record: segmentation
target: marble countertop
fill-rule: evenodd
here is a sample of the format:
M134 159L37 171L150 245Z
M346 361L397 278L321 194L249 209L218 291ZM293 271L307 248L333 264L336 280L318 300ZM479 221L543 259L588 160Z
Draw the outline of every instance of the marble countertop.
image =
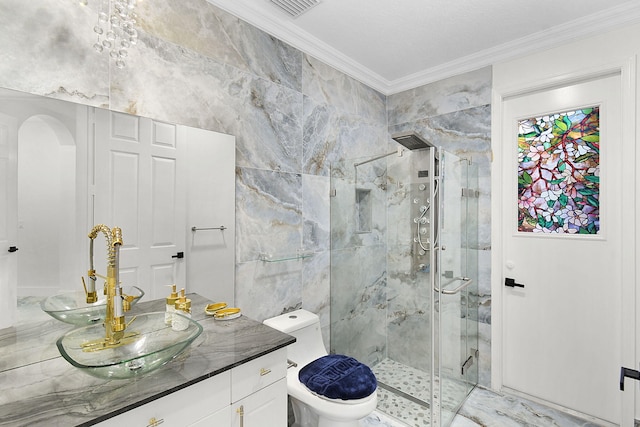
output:
M211 302L196 294L190 294L193 318L203 326L203 332L186 351L165 366L145 376L130 380L103 380L89 376L71 365L60 355L55 344L57 338L74 327L54 319L25 323L15 327L0 330L0 426L89 426L159 398L293 343L296 339L244 316L229 321L219 321L205 315L204 307ZM126 316L144 312L164 311L166 302L162 299L138 303Z

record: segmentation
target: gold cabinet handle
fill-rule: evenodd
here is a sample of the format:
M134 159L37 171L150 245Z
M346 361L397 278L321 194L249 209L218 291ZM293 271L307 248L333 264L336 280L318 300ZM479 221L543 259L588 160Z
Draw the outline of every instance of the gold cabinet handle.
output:
M149 421L149 425L148 423L147 427L156 427L159 425L164 423L164 419L157 419L154 417L152 417Z
M269 369L261 368L260 371L260 376L264 376L269 374L270 372L271 374L271 370Z
M242 404L237 410L236 412L240 415L240 427L244 427L244 419L243 421L244 415L244 408Z

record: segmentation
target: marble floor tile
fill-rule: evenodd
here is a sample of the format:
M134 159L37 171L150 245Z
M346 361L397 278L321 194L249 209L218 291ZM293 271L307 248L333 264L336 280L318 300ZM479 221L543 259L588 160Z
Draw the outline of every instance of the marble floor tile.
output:
M374 413L360 422L360 427L382 426L387 427L431 427L429 404L430 379L428 375L388 359L387 358L372 368L378 379L378 408ZM545 427L549 426L560 427L595 427L600 426L591 422L525 399L476 387L469 395L453 419L450 427ZM445 407L451 404L460 391L454 382L443 388L441 399ZM399 391L397 395L390 390L390 385ZM426 404L418 404L421 399Z
M572 427L596 427L600 425L551 408L538 403L506 394L498 393L481 388L475 388L458 412L452 426L457 427L462 427L479 425L485 427L537 426L544 427L549 426ZM454 424L460 417L474 422L476 424Z
M392 418L379 411L374 411L371 415L364 419L360 421L360 427L406 427L406 424Z
M454 418L450 427L481 427L481 425L469 419L459 415L455 415L457 416Z

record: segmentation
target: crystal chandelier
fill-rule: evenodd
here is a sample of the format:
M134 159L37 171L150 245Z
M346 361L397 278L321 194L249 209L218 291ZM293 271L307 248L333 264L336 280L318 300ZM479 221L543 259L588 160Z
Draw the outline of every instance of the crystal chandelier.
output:
M97 22L93 29L97 36L97 41L93 46L97 53L108 52L110 57L114 60L117 68L124 68L129 48L137 43L138 35L135 25L137 16L135 12L136 0L99 0L100 4L98 13ZM88 0L80 0L80 4L87 5Z

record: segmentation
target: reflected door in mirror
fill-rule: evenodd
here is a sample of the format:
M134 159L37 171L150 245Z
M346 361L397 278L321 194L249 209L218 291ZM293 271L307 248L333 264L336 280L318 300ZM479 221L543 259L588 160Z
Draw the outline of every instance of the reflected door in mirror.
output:
M179 169L183 167L185 147L184 141L178 141L176 125L104 110L96 110L95 119L95 186L94 221L120 227L123 231L123 243L120 260L120 276L123 284L139 286L153 299L164 297L168 291L167 285L175 283L178 288L186 287L184 259L172 256L185 250L186 193L184 175Z
M0 113L0 183L0 233L0 289L2 293L0 297L0 329L12 326L15 321L16 314L17 284L17 253L8 249L16 245L17 239L17 183L14 178L17 172L17 134L18 124L16 119L7 115Z

